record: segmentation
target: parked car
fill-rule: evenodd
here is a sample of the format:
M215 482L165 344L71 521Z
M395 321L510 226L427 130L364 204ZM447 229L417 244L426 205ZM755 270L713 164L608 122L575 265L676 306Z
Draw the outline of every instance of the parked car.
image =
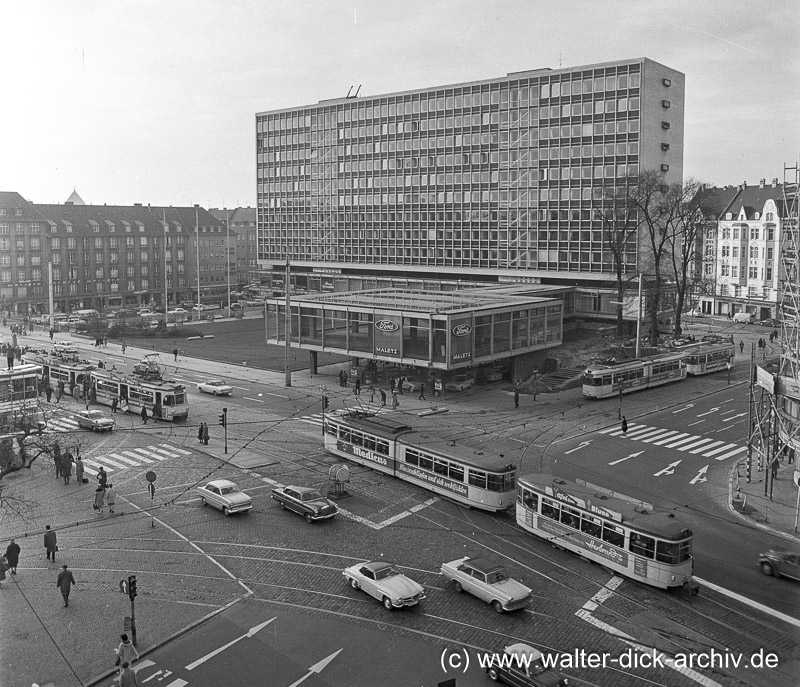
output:
M402 387L403 391L413 392L417 392L420 390L421 382L414 380L405 379L402 383Z
M733 321L739 323L753 324L755 321L755 313L740 312L736 312L732 317Z
M353 588L362 590L371 596L381 601L385 608L390 610L407 606L413 606L426 597L424 589L421 585L402 574L391 564L384 562L363 562L344 569L343 574Z
M706 316L706 315L702 310L695 308L696 309L689 310L686 314L686 316L697 318L702 318Z
M252 498L240 490L237 484L228 480L221 479L210 481L206 485L196 488L204 506L210 505L221 510L226 516L238 512L246 512L252 508Z
M504 648L504 656L495 658L497 665L493 663L486 668L489 677L495 681L501 681L511 685L542 687L567 687L569 684L568 680L557 672L543 665L542 654L538 649L523 643L515 643Z
M502 381L503 377L503 370L500 368L492 368L487 371L486 376L486 382L495 382Z
M167 310L167 315L177 316L181 315L185 316L189 314L187 310L181 307L178 307Z
M76 345L72 343L68 342L55 342L53 346L53 350L54 354L69 355L78 355L78 349Z
M99 410L82 410L77 413L77 421L79 426L85 428L90 429L96 432L111 431L115 428L115 420Z
M242 303L236 302L231 304L231 310L234 311L240 311L244 309L244 305Z
M198 384L197 386L199 391L203 393L209 393L215 396L220 395L227 396L231 396L233 391L232 387L226 385L224 381L219 379L212 379Z
M773 328L780 328L781 324L780 320L773 318L768 318L758 322L758 325Z
M452 581L457 592L466 591L489 604L499 613L521 609L527 607L530 601L532 590L524 585L510 578L505 567L484 558L464 557L441 565L441 573L446 579Z
M473 386L474 382L473 378L467 375L458 375L453 379L445 384L445 389L448 391L461 391Z
M767 575L773 575L777 577L784 576L796 580L800 580L800 553L796 553L782 550L770 550L759 555L759 565L763 573Z
M322 495L318 489L299 486L287 486L273 489L271 497L278 502L281 509L288 509L303 516L309 524L317 520L333 518L338 512L337 505Z
M153 315L157 315L158 313L149 308L142 308L137 311L137 316L141 317L145 317Z

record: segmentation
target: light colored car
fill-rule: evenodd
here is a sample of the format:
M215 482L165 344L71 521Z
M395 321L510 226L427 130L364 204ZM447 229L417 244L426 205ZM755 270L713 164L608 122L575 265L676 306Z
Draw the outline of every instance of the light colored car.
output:
M401 573L391 564L384 562L362 562L347 568L343 571L343 575L354 589L360 589L377 599L389 610L416 605L427 596L423 587Z
M209 481L206 485L197 487L197 491L204 506L210 505L219 509L227 516L237 512L246 512L252 508L252 498L240 490L237 484L227 479Z
M784 576L796 580L800 580L800 553L786 551L784 550L770 550L759 555L759 566L763 573L769 575L773 575L777 577Z
M99 410L82 410L77 413L76 417L79 426L85 428L90 429L96 432L111 431L115 428L115 420Z
M489 676L492 680L518 686L547 687L566 687L570 684L568 679L551 669L544 666L542 653L538 649L523 643L515 643L504 648L504 656L495 655L492 662L486 669Z
M72 343L64 342L56 342L53 347L53 352L57 354L78 354L78 349L76 345Z
M203 304L200 304L199 306L195 304L191 309L195 312L200 312L205 311L210 309L209 307Z
M457 375L454 379L444 385L447 391L461 391L473 386L474 382L473 378L467 375Z
M457 592L466 591L491 605L498 613L526 608L530 601L532 590L509 577L506 568L485 558L475 558L465 557L441 565L441 573L446 579L452 581Z
M421 382L415 380L411 380L406 379L402 381L402 386L404 393L405 391L412 392L417 392L420 390Z
M187 310L183 308L179 307L177 308L173 308L168 310L167 313L169 315L187 315L189 314Z
M696 308L687 312L686 315L690 317L698 318L702 318L706 316L704 312L703 311Z
M333 518L338 512L338 508L336 504L323 496L318 489L299 486L287 486L273 489L271 497L278 502L281 509L288 509L303 516L308 523L323 519Z
M197 387L200 392L215 395L231 396L233 389L222 380L218 379L212 379L198 384Z

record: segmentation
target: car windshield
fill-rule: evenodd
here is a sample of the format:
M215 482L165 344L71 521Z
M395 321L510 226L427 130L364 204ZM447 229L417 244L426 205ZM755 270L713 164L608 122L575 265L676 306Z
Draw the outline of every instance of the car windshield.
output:
M238 492L239 490L237 486L225 486L227 487L222 487L220 491L221 491L222 494L230 494Z
M305 493L301 495L302 501L314 501L323 499L319 491L311 491Z
M387 567L376 571L375 575L376 581L400 574L397 570L391 567Z
M210 382L209 381L209 385L216 386L224 386L224 382L220 380L214 380Z

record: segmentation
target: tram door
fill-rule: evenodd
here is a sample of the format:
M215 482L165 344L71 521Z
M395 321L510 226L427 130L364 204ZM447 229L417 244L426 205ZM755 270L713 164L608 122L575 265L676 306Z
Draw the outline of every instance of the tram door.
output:
M162 414L162 391L155 391L155 401L153 409L153 416L156 418L161 418Z

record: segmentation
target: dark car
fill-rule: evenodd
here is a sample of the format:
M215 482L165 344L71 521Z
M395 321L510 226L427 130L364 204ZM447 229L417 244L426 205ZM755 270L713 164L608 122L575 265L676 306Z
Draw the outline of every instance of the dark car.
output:
M761 326L773 328L780 328L781 324L780 320L773 318L767 318L756 323Z
M338 513L338 508L335 503L324 497L318 489L298 486L287 486L273 489L271 496L277 501L281 509L289 509L303 516L309 524L317 520L332 518Z
M505 647L502 660L495 656L496 663L488 666L486 670L492 680L518 686L553 687L564 687L569 685L569 680L553 670L544 666L542 653L537 649L524 643L516 643Z
M796 580L800 580L800 553L778 550L770 550L759 555L759 565L763 573L769 575L773 575L777 577L782 576Z

